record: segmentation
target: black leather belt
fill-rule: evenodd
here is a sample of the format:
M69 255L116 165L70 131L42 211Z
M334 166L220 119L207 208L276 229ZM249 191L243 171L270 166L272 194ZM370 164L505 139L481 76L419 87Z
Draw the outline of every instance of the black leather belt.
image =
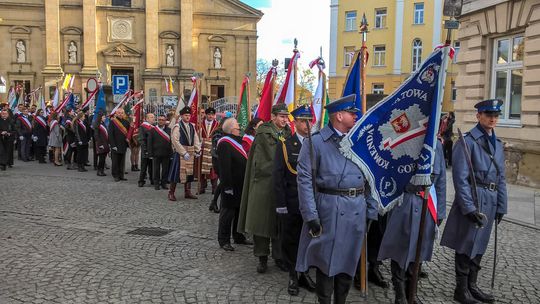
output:
M498 189L498 187L496 183L483 183L477 182L477 187L479 187L492 191L497 191Z
M317 187L317 191L321 193L332 195L340 195L344 196L355 197L359 196L364 193L364 188L358 188L338 189L331 189L319 187Z

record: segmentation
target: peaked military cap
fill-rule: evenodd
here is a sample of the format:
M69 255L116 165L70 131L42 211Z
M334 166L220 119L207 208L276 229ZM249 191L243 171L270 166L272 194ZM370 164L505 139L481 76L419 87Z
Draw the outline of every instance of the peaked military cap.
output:
M332 102L326 105L325 108L328 112L330 114L338 112L343 111L354 113L360 112L361 110L357 108L355 104L356 96L355 94L350 94L352 95L345 96L335 100Z
M214 108L210 107L205 110L205 114L216 114L216 110Z
M272 107L272 111L271 109L272 114L276 115L280 114L284 114L288 115L289 113L287 106L283 103L279 103L273 106Z
M185 108L184 106L184 108L180 110L180 115L189 114L191 114L191 108L186 106Z
M503 101L499 99L490 99L482 101L481 101L477 103L474 107L477 109L478 113L483 112L501 112L501 107L503 103Z
M309 106L307 105L302 105L300 106L291 112L291 115L296 119L305 119L312 120L313 118L313 114Z

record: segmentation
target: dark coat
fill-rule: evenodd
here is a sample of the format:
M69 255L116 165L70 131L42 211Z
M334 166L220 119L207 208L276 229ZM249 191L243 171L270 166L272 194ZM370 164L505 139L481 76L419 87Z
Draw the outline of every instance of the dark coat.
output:
M67 143L71 145L71 144L75 142L76 138L75 137L75 133L74 131L72 119L74 119L70 116L69 115L65 116L62 122L63 127L64 125L65 131L65 139Z
M22 115L17 115L17 117L15 121L16 128L17 130L18 136L30 137L32 134L32 122L33 120L31 116L29 115L26 117L30 125L31 126L27 126L22 120Z
M231 135L230 134L223 137L218 144L217 151L219 162L220 182L222 186L222 198L223 196L222 206L226 208L239 208L242 196L247 156L241 145L242 137ZM228 193L230 190L234 191L232 195Z
M469 167L464 155L464 149L460 139L454 146L452 156L453 162L452 173L455 192L455 197L441 241L441 245L454 249L457 253L464 254L472 258L485 253L488 244L496 213L507 214L507 193L505 175L505 159L503 143L497 138L495 142L495 148L489 141L486 134L477 126L463 137L469 148L476 179L478 185L477 189L480 211L486 215L488 222L483 228L479 228L465 215L476 210L471 193L472 189L469 180ZM487 189L483 185L494 183L496 187L495 191Z
M402 203L396 206L388 213L386 229L383 236L379 251L378 259L383 260L389 258L397 262L402 269L407 269L408 265L415 261L415 256L421 217L421 212L423 201L422 197L414 193L405 192ZM436 192L437 208L437 220L445 219L446 215L446 174L444 157L442 144L437 140L433 171L433 183ZM434 242L438 233L438 228L429 211L426 214L425 226L421 252L421 261L430 261L432 256Z
M45 124L45 126L43 126L38 122L38 120L37 116L34 120L33 126L32 133L33 136L37 137L37 141L33 142L35 146L44 147L48 145L48 138L47 140L48 132L48 128L46 120L44 117L40 117Z
M104 154L109 152L110 151L109 144L109 138L107 129L104 123L100 123L102 124L96 127L93 133L95 135L94 136L96 152L98 154Z
M109 134L109 141L110 147L113 152L122 154L126 153L128 147L127 136L129 129L130 125L129 121L125 120L121 120L116 118L110 120L108 132ZM124 134L119 127L115 124L114 120L122 125L123 125L126 131ZM114 148L118 148L115 152Z
M274 186L274 191L276 198L276 208L281 208L286 207L289 214L300 214L298 199L297 180L297 174L296 170L298 158L302 144L297 135L293 135L281 143L283 144L277 146L273 172Z
M0 141L6 141L12 140L13 136L13 135L17 133L14 125L12 120L9 116L6 120L0 118L0 133L4 131L8 132L4 136L0 135Z
M163 135L159 134L157 128L160 128L156 125L152 130L148 131L147 142L147 153L148 157L170 157L172 154L172 146L170 138L171 134L171 129L164 125L163 131L169 136L168 140L163 137Z
M149 157L148 154L148 138L150 133L153 129L153 125L152 127L150 123L145 122L139 127L138 138L139 142L141 146L141 154L143 158L145 158Z
M88 143L91 137L90 136L90 128L85 124L87 123L83 120L76 120L73 126L75 134L75 143L78 145L88 145Z

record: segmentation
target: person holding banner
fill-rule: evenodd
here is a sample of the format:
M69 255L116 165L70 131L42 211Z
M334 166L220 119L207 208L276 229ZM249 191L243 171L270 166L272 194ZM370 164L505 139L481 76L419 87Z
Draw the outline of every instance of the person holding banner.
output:
M420 257L421 261L430 261L432 256L434 242L440 225L446 216L446 182L445 159L441 142L437 141L432 176L433 185L429 194L424 193L425 186L420 186L409 184L405 187L405 191L402 202L389 211L387 217L386 230L382 239L378 257L379 260L391 259L391 266L392 280L395 292L395 304L406 304L409 297L409 289L420 226L421 212L424 195L429 195L428 206L429 211L426 215L426 219L422 249Z
M478 124L455 143L452 155L452 175L456 194L440 244L455 250L455 264L456 286L454 293L454 299L460 303L491 303L495 301L494 296L484 292L478 287L477 282L482 258L487 249L493 224L499 224L507 210L507 194L505 174L505 157L503 143L496 137L494 128L497 124L503 102L497 99L483 100L476 104ZM476 190L472 187L476 183Z
M298 272L306 272L311 267L316 267L316 292L320 303L330 303L333 294L335 303L345 303L360 256L364 234L370 221L376 220L378 213L378 203L371 197L369 185L360 168L342 154L339 149L342 138L355 126L358 110L355 105L356 94L352 94L334 101L325 106L331 122L304 142L300 151L297 168L299 208L304 222L300 238L296 267Z
M123 181L128 180L124 178L125 168L125 156L128 146L128 141L127 137L130 126L130 124L127 119L123 108L118 108L115 113L115 117L111 119L108 131L112 162L111 173L116 183L117 182L123 180Z
M166 125L166 118L163 114L158 116L158 124L151 129L148 133L147 142L147 154L152 163L154 182L154 187L156 191L161 189L168 190L167 182L169 163L172 153L171 137L170 136L171 132L170 128Z
M46 163L45 159L46 153L46 149L48 142L48 128L47 124L46 119L43 115L44 112L42 108L36 111L34 116L32 132L32 139L34 148L34 152L35 156L39 163Z

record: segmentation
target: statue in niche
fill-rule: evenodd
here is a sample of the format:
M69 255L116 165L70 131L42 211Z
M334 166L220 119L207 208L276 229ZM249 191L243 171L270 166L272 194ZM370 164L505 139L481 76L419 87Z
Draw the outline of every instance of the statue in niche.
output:
M167 46L166 55L166 65L169 66L174 66L174 51L171 44Z
M76 64L77 62L77 47L74 41L71 41L68 47L68 63L71 64Z
M219 47L216 47L213 55L214 61L214 68L218 69L222 68L222 56L221 51Z
M16 48L17 56L16 60L18 63L22 63L26 62L26 48L24 43L22 40L18 40L16 44Z

